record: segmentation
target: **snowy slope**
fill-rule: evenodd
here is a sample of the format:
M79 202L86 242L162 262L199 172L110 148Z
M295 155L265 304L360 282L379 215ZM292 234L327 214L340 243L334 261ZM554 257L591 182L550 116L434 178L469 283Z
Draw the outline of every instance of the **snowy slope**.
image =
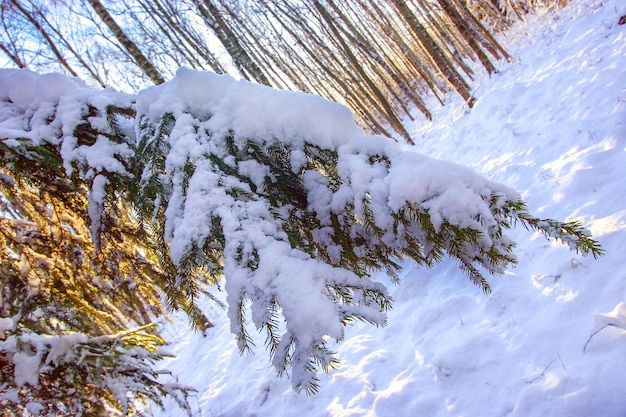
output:
M177 358L163 365L179 376L181 382L199 390L190 403L198 416L343 416L428 416L626 416L626 270L623 259L626 248L626 199L623 182L626 174L626 26L616 24L626 12L625 0L573 0L565 10L541 14L514 28L504 42L516 62L500 64L500 73L478 80L475 91L477 102L471 111L454 99L437 113L434 123L409 127L420 153L470 166L488 178L521 191L533 214L564 220L581 219L607 251L599 260L583 257L521 229L513 232L520 264L492 282L494 291L487 297L471 284L453 262L447 261L428 271L407 263L399 286L391 288L395 303L384 329L357 323L346 330L345 340L334 347L343 363L339 369L322 376L320 393L311 397L293 392L289 380L275 376L259 336L255 355L239 356L225 313L217 308L209 312L215 326L204 335L189 332L184 318L175 316L162 333L171 340ZM152 408L153 415L174 416L184 414L170 403L165 411ZM380 281L391 285L382 274Z

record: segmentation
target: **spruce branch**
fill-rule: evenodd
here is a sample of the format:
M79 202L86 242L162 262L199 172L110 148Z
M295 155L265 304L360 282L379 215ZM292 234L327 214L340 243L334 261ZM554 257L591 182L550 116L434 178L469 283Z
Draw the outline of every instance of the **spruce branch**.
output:
M392 302L385 286L372 280L373 273L384 269L395 282L406 258L428 268L450 256L470 280L485 292L491 291L487 277L503 273L515 260L514 243L504 233L518 222L530 230L541 231L547 238L561 240L580 253L600 256L604 251L580 224L533 217L515 193L464 168L398 148L383 138L358 136L351 121L334 104L310 102L329 129L300 129L310 116L293 118L289 107L275 120L256 105L256 87L182 69L180 79L136 98L105 91L93 99L84 92L62 96L64 107L76 109L81 118L59 118L61 103L44 106L40 119L47 122L46 138L26 129L18 138L0 139L0 249L8 290L0 292L3 309L19 319L20 331L60 336L78 332L93 343L77 349L86 356L78 364L92 367L80 370L63 380L82 388L94 366L138 387L131 396L161 402L161 396L178 392L175 385L159 385L153 366L160 357L162 341L152 326L134 332L126 329L147 324L164 312L160 299L164 293L165 307L184 311L198 330L211 326L197 300L224 279L231 328L243 353L255 346L248 330L250 320L265 337L273 365L280 374L289 373L294 389L314 394L319 386L318 373L336 366L335 354L327 348L328 339L342 340L344 326L355 319L382 326ZM119 397L113 386L97 386L102 405L126 412L134 401ZM4 101L8 115L18 115L3 132L34 123L32 111ZM194 83L206 77L207 85L223 82L223 88L202 88L208 100L199 102ZM126 371L115 366L122 363L132 363ZM249 99L253 99L254 114L250 114ZM293 103L290 96L276 103ZM261 97L271 97L269 89Z
M605 253L597 240L592 239L589 231L583 227L581 221L562 222L551 219L541 219L533 216L528 212L526 204L520 200L515 201L508 201L504 209L507 216L511 217L515 221L520 221L523 226L528 230L540 231L547 238L554 238L564 243L571 249L583 255L591 254L596 259Z

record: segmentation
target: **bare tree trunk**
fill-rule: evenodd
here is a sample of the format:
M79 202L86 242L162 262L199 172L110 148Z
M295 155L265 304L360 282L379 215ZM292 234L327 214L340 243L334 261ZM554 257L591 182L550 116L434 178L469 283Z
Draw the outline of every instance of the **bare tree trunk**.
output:
M474 101L471 95L469 86L446 56L444 52L434 39L430 36L425 28L403 0L393 0L392 3L400 15L416 38L428 52L429 55L433 62L439 70L453 86L456 90L467 103L472 106Z
M432 120L432 116L421 99L413 93L400 73L396 72L393 61L387 62L373 46L371 42L354 26L350 20L339 8L332 0L327 0L329 5L340 18L344 26L349 29L349 34L343 27L339 27L347 36L351 38L352 43L363 51L368 60L375 62L384 72L395 85L424 115L427 119ZM402 99L398 97L394 90L394 86L389 84L381 74L381 79L386 86L389 93L393 95L395 99L403 109L406 115L412 119L410 112L406 107Z
M471 22L466 21L448 0L439 0L440 5L456 28L469 45L473 52L474 52L485 69L490 73L494 72L495 68L493 64L484 52L477 40L478 37L476 31L470 26Z
M455 68L460 68L472 81L474 73L467 61L474 58L474 53L469 47L466 41L451 23L446 15L436 8L438 6L430 1L420 0L410 0L415 9L416 15L424 18L422 23L426 30L439 46L447 58Z
M366 73L358 60L340 34L327 10L318 1L314 1L314 5L316 9L327 24L335 39L341 46L348 59L352 64L354 68L384 109L387 117L392 127L406 139L407 143L414 144L409 134L395 114L395 112L384 95Z
M17 54L13 54L3 43L0 43L0 48L18 67L19 68L25 68L26 66L22 61Z
M91 76L102 88L106 88L106 84L100 77L97 73L95 69L90 66L83 58L80 53L78 53L66 39L59 29L55 28L47 19L40 9L37 13L40 19L47 24L47 25L56 35L60 41L64 46L67 50L71 52L81 65L82 67L86 69Z
M10 0L16 7L28 20L37 30L43 37L53 53L61 65L66 68L69 73L74 76L78 76L61 53L54 42L49 35L37 20L33 17L31 13L22 6L18 0Z
M258 82L265 85L271 85L271 83L262 70L241 45L239 41L227 23L221 16L219 9L213 4L211 0L203 0L204 7L199 0L195 0L198 10L209 28L213 31L230 55L243 76L247 78L252 78Z
M139 49L133 41L128 38L120 26L115 21L104 6L100 2L99 0L88 0L89 4L93 7L94 10L120 43L126 50L145 74L156 84L160 84L165 81L161 74Z
M225 70L202 38L195 29L181 18L180 10L174 6L175 2L156 0L145 1L137 0L141 6L153 19L159 26L171 45L170 48L174 48L181 56L195 68L204 69L208 68L218 73L224 73ZM142 22L137 23L143 26Z
M504 48L502 47L492 35L468 8L463 1L455 0L445 0L451 2L461 15L463 20L469 22L476 31L475 35L494 57L498 58L502 57L511 62L511 58Z
M427 68L425 64L428 60L419 56L420 51L410 46L404 36L398 32L398 28L373 0L369 0L369 6L365 5L359 0L359 4L371 17L373 21L377 22L380 30L387 35L389 45L395 45L396 49L394 51L397 60L404 63L408 72L414 76L419 75L442 106L444 103L442 97L442 92L438 85L435 73Z
M307 71L308 67L304 62L301 55L296 52L286 41L272 20L267 18L267 10L262 14L255 14L250 17L254 20L249 22L250 26L258 30L261 28L261 33L266 35L266 39L272 39L274 40L266 45L259 45L260 52L271 59L276 70L277 76L281 81L285 88L295 88L299 91L311 93L311 84L307 79Z
M361 121L378 133L391 136L379 122L373 113L371 106L364 102L364 95L360 93L360 89L351 88L342 77L351 74L346 67L342 66L334 57L330 58L323 56L313 50L315 46L318 51L331 53L315 31L310 31L298 17L299 15L286 3L281 5L277 5L278 10L294 24L300 28L302 32L296 32L288 22L284 22L272 9L267 8L274 18L282 23L284 28L299 44L312 62L316 64L318 68L313 68L319 76L323 75L322 86L317 90L324 91L330 84L335 92L345 98L351 109L360 116ZM375 101L373 107L379 107ZM285 10L281 6L289 8L289 10ZM365 99L372 100L367 95ZM330 66L335 63L335 67Z

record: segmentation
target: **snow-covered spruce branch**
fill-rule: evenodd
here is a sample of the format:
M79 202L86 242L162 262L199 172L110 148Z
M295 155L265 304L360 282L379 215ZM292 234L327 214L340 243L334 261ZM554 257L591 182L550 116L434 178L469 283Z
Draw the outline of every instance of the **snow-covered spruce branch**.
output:
M187 389L163 379L155 364L165 356L159 347L163 343L154 328L141 327L142 332L127 330L151 321L164 312L160 300L167 276L153 258L151 249L141 238L129 197L132 177L130 167L135 146L133 138L134 114L131 97L112 91L93 91L76 80L56 74L41 76L25 71L0 71L0 211L0 251L2 258L0 290L0 350L0 409L14 415L107 415L136 414L146 400L160 404L164 396L173 396L184 408Z
M486 292L490 290L486 275L502 273L509 264L516 262L513 243L504 232L517 222L564 241L584 253L601 254L600 248L578 224L536 219L529 214L516 191L487 180L467 168L405 150L385 138L364 135L346 108L310 95L275 90L217 75L181 69L172 81L140 92L136 98L111 93L110 104L125 110L124 125L113 129L103 110L74 116L70 123L53 121L61 129L44 140L61 148L66 170L81 166L81 174L95 178L103 172L109 185L113 178L126 178L117 184L129 190L94 189L94 204L106 200L108 192L129 198L149 232L145 235L160 249L161 267L173 277L167 288L185 296L193 308L195 295L205 286L224 277L231 328L243 351L251 348L245 317L266 334L274 365L280 373L289 371L293 386L311 393L317 389L316 369L332 367L337 361L324 343L327 337L341 340L345 323L357 319L382 326L391 301L384 286L369 279L372 272L383 269L395 277L402 259L408 258L429 267L447 255L457 260L470 279ZM125 137L124 148L104 135L80 151L71 133L85 116L95 128L94 120L104 120L100 128ZM96 225L99 218L96 209L91 214Z
M508 216L520 222L526 229L539 231L548 238L553 238L561 241L570 247L570 249L584 255L590 254L596 259L604 253L598 242L591 238L589 231L585 229L580 221L561 222L551 219L542 219L534 217L529 213L525 203L520 200L507 202L505 209Z
M245 300L251 303L251 321L260 329L266 329L275 367L283 373L290 364L295 389L316 390L315 365L326 368L335 360L324 344L325 336L341 339L343 324L356 318L383 325L390 300L384 287L368 279L372 270L387 269L393 276L401 259L408 257L428 266L448 255L456 259L469 277L485 291L490 291L484 273L501 273L508 264L517 261L512 251L514 243L503 233L517 219L555 236L545 225L562 223L536 223L522 208L518 194L506 187L488 181L466 168L400 149L396 144L381 137L364 137L344 108L306 95L277 91L224 77L184 70L173 81L140 94L137 103L139 154L151 157L137 159L145 164L138 176L141 205L154 196L143 216L163 222L162 231L173 261L178 267L180 284L194 278L193 269L204 268L209 276L225 274L230 319L242 351L250 347L245 325ZM578 231L562 227L558 237L587 246L586 236ZM283 335L277 335L275 320L278 305L287 325Z
M0 360L3 383L0 389L0 402L5 410L21 415L132 415L140 411L147 400L160 404L165 396L173 397L182 408L190 412L185 396L193 389L181 385L174 381L169 382L163 381L164 371L155 371L154 364L170 354L162 351L163 341L160 337L144 331L145 327L114 334L90 338L83 333L72 333L56 336L43 335L28 331L22 331L0 339ZM119 414L110 414L114 412L119 409Z

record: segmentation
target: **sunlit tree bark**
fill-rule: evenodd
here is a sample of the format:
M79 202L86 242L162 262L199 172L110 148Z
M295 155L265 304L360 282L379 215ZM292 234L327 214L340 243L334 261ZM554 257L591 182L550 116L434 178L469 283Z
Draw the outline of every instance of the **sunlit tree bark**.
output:
M166 52L180 65L190 65L197 69L209 70L220 73L225 73L224 68L208 45L206 40L188 18L192 4L187 2L173 2L158 0L136 0L145 13L137 16L136 24L157 43L161 44L160 49ZM152 30L147 27L147 21L156 24L157 30Z
M27 9L17 0L11 0L11 2L28 20L36 29L41 35L52 52L60 64L73 76L77 76L77 74L67 61L63 55L58 48L56 44L51 37L43 27Z
M419 21L416 15L413 13L404 0L392 0L394 6L415 37L426 50L439 71L443 74L461 96L468 104L472 105L473 101L471 94L469 85L458 72L450 61L446 56L442 48L428 33L425 27Z
M99 0L87 0L97 14L115 37L131 56L146 75L156 84L160 84L165 81L162 75L154 66L150 60L146 57L132 40L127 37L123 29L115 21L104 6Z
M314 6L322 18L326 23L328 28L334 36L334 40L338 42L349 61L352 65L352 68L356 70L359 76L368 87L371 92L376 98L383 109L384 109L386 118L391 122L392 127L406 139L408 143L413 143L412 139L398 118L395 112L382 92L365 71L347 43L344 40L327 10L323 7L319 1L315 1Z
M249 79L252 79L264 85L271 85L270 81L265 73L242 46L238 39L229 25L224 18L222 18L221 12L212 0L195 0L199 14L203 17L208 28L213 31L230 55L235 65L240 71L243 76Z
M19 56L18 55L13 53L4 43L0 43L0 48L9 59L15 63L18 68L25 68L26 66Z
M492 20L498 16L507 21L531 9L527 1L513 0L502 10L500 3L489 0L475 0L467 5L464 0L356 0L349 2L330 0L262 0L183 0L176 2L161 0L121 0L117 2L98 0L82 0L80 7L70 8L62 2L47 0L0 0L3 5L4 32L0 41L0 49L10 63L18 67L48 68L61 67L63 71L91 78L100 85L142 88L147 79L157 84L172 76L177 68L183 66L240 76L265 85L314 93L349 105L362 125L371 131L389 135L391 129L406 138L401 119L431 118L432 103L443 104L445 95L455 91L469 104L473 102L470 82L476 70L496 71L496 60L510 57L474 13ZM54 9L56 19L65 12L73 24L69 33L54 18L48 19L47 11ZM40 48L30 50L33 40ZM327 11L325 17L320 14L320 7Z
M42 10L38 9L36 12L39 19L46 24L49 29L55 34L60 44L71 53L78 62L82 68L84 68L93 79L103 88L107 86L95 69L80 52L76 51L76 50L61 31L61 30L49 21Z

